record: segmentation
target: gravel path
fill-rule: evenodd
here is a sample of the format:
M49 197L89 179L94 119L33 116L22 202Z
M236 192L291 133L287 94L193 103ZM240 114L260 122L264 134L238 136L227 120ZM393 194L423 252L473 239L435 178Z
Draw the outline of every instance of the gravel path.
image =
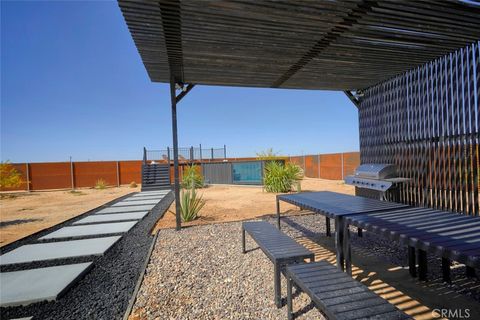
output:
M241 253L240 222L191 227L178 232L172 230L161 230L130 318L130 320L151 319L286 319L286 307L277 310L273 302L273 267L271 263L260 250L253 250L244 255ZM356 233L352 232L352 250L379 257L393 264L407 266L406 249L366 231L363 238L357 238ZM318 215L299 216L282 218L282 230L294 238L307 237L313 239L325 235L324 219L319 219ZM310 304L310 299L302 293L294 301L294 312L301 310L298 319L323 319L321 313ZM471 280L468 288L454 284L450 287L459 293L479 300L480 280ZM440 264L435 256L429 256L433 265L438 266L429 270L430 282L441 281ZM464 267L452 270L452 277L464 277ZM247 248L257 248L256 244L247 236ZM273 217L265 219L275 225ZM285 298L285 283L281 287Z
M171 192L161 200L150 213L119 240L104 256L93 258L94 266L91 271L63 296L56 302L32 304L26 307L16 307L0 308L0 319L8 319L32 316L36 319L87 319L104 320L122 319L125 312L139 276L142 270L146 256L153 239L149 232L167 209L173 200L173 196ZM54 264L59 264L84 262L86 258L62 260ZM62 226L63 224L35 235L36 238ZM29 268L48 265L44 262L31 263ZM19 243L29 242L29 239L24 239ZM12 249L20 244L16 244L7 249ZM86 215L82 216L68 222L80 219ZM91 257L87 261L92 261Z

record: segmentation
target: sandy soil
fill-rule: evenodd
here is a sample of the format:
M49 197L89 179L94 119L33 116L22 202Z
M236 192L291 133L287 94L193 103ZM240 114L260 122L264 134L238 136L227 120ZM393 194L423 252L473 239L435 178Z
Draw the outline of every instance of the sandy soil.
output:
M262 187L251 186L214 185L203 189L199 189L198 192L206 200L206 204L200 212L200 218L194 221L182 224L188 226L221 222L245 220L276 213L276 204L275 200L276 194L265 192ZM331 191L348 194L354 194L354 187L347 185L342 181L306 178L302 182L302 191ZM173 203L165 215L159 222L155 228L154 232L158 229L171 228L175 226L175 203ZM282 212L287 212L290 214L302 213L295 206L282 202L281 207Z
M75 192L67 191L51 191L24 193L15 193L13 198L7 197L4 192L0 201L0 247L41 230L57 224L88 211L117 198L132 192L140 191L139 187L136 188L124 187L117 188L108 188L103 190L89 189L80 189Z

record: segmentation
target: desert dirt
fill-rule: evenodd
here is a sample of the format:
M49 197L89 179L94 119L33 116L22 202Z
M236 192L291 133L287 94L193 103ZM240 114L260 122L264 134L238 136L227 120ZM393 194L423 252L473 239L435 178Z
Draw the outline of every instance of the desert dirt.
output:
M24 237L57 224L86 212L124 195L133 192L141 191L139 187L135 188L131 188L127 186L111 188L101 190L93 189L79 189L74 192L66 190L56 191L26 192L10 194L1 193L0 206L0 247Z
M196 220L189 222L183 223L184 226L190 226L214 223L246 220L276 213L276 193L266 193L261 186L243 186L221 185L212 185L205 188L197 189L197 193L202 196L206 203L199 213L200 217ZM301 183L301 192L314 191L330 191L354 195L354 187L345 185L343 181L318 179L308 178L304 178ZM172 228L175 227L175 203L173 203L165 214L163 218L159 220L154 232L158 229ZM282 202L280 205L282 213L295 214L303 213L295 206Z

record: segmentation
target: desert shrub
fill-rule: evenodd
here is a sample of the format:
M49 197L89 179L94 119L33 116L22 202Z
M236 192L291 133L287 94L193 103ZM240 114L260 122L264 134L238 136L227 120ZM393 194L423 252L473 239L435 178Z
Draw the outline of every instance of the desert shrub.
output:
M107 182L103 179L99 179L96 181L95 188L95 189L99 189L101 190L106 188L107 186Z
M290 192L294 185L298 188L298 183L303 177L303 173L302 169L298 166L294 164L290 163L285 164L279 161L270 161L265 164L264 181L265 190L268 192L281 193L286 192Z
M268 161L273 160L277 160L280 158L277 151L276 153L273 149L274 148L270 148L263 151L256 153L257 159L258 160L263 160Z
M136 182L134 181L132 181L129 186L131 187L129 188L136 188L137 186Z
M180 198L181 203L181 215L182 221L187 222L194 220L198 218L198 214L205 204L205 200L200 196L197 195L195 188L187 189L182 190Z
M21 177L21 173L17 171L9 161L5 161L7 162L1 162L0 165L0 188L16 188L18 187L24 182Z
M201 188L204 186L204 182L203 177L198 171L196 165L190 165L192 166L187 166L184 168L182 180L182 187L187 189L196 188Z

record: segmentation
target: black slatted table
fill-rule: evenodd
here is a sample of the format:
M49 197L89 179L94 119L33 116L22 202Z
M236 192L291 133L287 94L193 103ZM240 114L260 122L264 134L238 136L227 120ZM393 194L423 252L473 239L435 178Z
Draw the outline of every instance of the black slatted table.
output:
M330 235L330 219L334 219L335 227L335 239L337 266L342 270L346 270L351 275L351 252L349 242L349 238L348 225L344 223L344 218L350 216L355 216L368 213L406 208L408 205L354 196L326 191L319 192L305 192L294 194L277 195L276 199L277 209L277 225L280 230L280 201L286 202L322 215L326 217L327 235Z
M450 281L450 267L451 259L467 265L467 275L474 275L474 268L480 267L480 218L426 208L407 208L403 209L385 212L378 212L346 217L345 225L352 225L372 231L389 239L408 245L409 251L409 268L412 276L416 276L416 262L415 249L418 249L419 278L426 281L427 267L426 253L430 252L441 257L444 280Z

